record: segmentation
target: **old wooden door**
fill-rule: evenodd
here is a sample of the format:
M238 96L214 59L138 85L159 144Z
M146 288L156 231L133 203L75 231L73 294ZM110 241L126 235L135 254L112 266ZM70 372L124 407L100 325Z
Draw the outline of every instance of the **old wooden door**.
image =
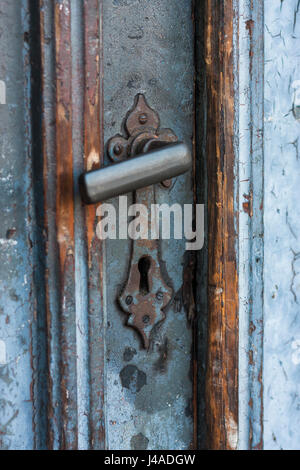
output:
M161 128L169 128L192 149L194 136L194 42L192 1L141 0L62 0L42 1L2 1L0 21L3 46L1 69L7 88L6 106L1 108L2 179L4 194L2 199L1 280L1 447L17 449L44 448L59 449L188 449L195 446L196 413L194 384L196 376L193 358L194 339L193 254L185 251L185 240L161 240L159 254L166 281L172 290L172 299L167 309L165 322L157 331L149 349L144 348L139 333L125 325L128 317L119 306L118 297L127 280L132 258L132 240L99 240L96 235L96 206L84 206L77 189L80 173L110 164L106 149L107 141L122 130L122 124L137 95L144 94L149 105L159 115ZM171 204L193 204L194 190L192 171L164 186L156 185L156 202ZM118 199L112 199L111 203L118 209Z
M281 449L299 448L299 252L299 13L299 0L0 0L0 217L0 449ZM146 145L154 144L163 128L164 139L185 141L193 156L193 170L166 183L155 185L155 202L182 207L190 203L205 204L205 241L202 250L186 250L185 239L175 236L141 248L155 252L155 282L162 282L154 293L150 290L154 283L149 265L135 258L134 242L129 239L98 239L98 205L84 205L79 193L78 177L84 172L111 165L107 144L116 134L122 145L113 147L116 157L121 156L133 126L123 125L143 94L150 108L137 116L144 131L150 114L152 124ZM135 270L135 286L144 300L153 294L150 312L145 301L138 331L126 323L137 298L126 290L131 270ZM165 310L166 318L153 332L149 345L142 341L141 330L148 332L154 306L160 316L165 294L172 296ZM118 197L108 201L122 217ZM148 202L154 201L154 193L147 191ZM138 198L130 193L129 204Z

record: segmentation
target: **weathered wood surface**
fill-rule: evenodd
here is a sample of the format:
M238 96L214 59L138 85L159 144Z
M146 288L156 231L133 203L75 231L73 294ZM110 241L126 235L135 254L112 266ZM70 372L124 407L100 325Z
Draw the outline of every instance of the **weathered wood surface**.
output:
M103 353L102 324L103 272L101 243L95 238L95 208L84 209L79 196L77 181L80 173L100 165L103 152L101 113L102 88L101 81L101 2L69 2L64 0L55 2L40 1L41 28L44 172L45 216L45 228L48 234L46 261L47 265L48 355L49 370L48 381L49 392L48 413L49 424L47 447L52 448L104 448L103 413Z
M207 446L211 449L233 449L237 448L238 430L238 284L236 247L237 233L234 194L234 176L236 157L234 145L235 129L234 49L234 24L236 12L232 0L221 1L207 0L205 8L205 56L207 101L207 136L206 147L208 190L207 198L208 204L208 273L208 343L206 381Z
M23 91L28 89L30 81L30 53L28 41L29 15L27 5L4 0L0 6L0 32L2 52L0 58L0 78L6 89L5 103L1 102L0 109L0 205L1 217L0 240L0 448L4 450L13 448L20 450L34 447L36 443L35 431L38 420L36 393L36 385L39 380L39 373L35 358L38 354L37 343L35 334L38 328L37 307L33 278L36 260L34 259L35 243L32 191L32 170L30 157L31 143L30 95ZM40 406L44 398L40 395Z
M264 241L263 234L264 230L263 223L263 150L263 77L264 73L263 36L264 21L263 16L263 3L244 0L239 3L237 54L238 64L238 92L237 96L238 110L238 131L236 138L238 149L238 164L236 182L236 192L238 196L238 216L239 238L237 247L239 264L239 422L239 449L261 449L263 445L263 380L262 376L263 364L263 255Z

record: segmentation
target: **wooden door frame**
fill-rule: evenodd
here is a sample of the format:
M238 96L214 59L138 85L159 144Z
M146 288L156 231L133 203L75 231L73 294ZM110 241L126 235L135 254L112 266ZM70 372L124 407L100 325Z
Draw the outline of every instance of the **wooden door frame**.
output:
M207 0L199 5L195 1L196 79L196 178L198 201L207 205L206 245L198 257L196 288L198 319L198 447L212 449L263 448L263 383L262 379L263 361L263 133L264 2L249 0Z

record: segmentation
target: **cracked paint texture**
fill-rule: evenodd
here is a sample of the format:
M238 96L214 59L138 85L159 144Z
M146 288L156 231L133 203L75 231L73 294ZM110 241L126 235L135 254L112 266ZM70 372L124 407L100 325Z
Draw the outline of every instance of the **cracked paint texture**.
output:
M300 411L300 358L300 215L299 192L300 171L299 148L300 125L296 115L297 105L294 101L297 96L294 85L300 78L300 0L279 1L265 1L265 116L264 145L265 161L264 196L265 200L264 215L265 238L264 291L264 449L300 449L299 431Z

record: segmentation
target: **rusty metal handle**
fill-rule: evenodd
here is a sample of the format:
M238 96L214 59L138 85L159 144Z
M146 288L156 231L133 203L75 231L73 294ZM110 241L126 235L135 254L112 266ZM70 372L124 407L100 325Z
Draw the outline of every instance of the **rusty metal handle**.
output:
M183 143L175 143L166 146L118 163L113 164L105 168L85 173L80 178L80 184L82 197L85 203L90 204L101 202L113 197L128 193L177 176L184 173L190 169L192 164L192 160L191 153L187 145Z

